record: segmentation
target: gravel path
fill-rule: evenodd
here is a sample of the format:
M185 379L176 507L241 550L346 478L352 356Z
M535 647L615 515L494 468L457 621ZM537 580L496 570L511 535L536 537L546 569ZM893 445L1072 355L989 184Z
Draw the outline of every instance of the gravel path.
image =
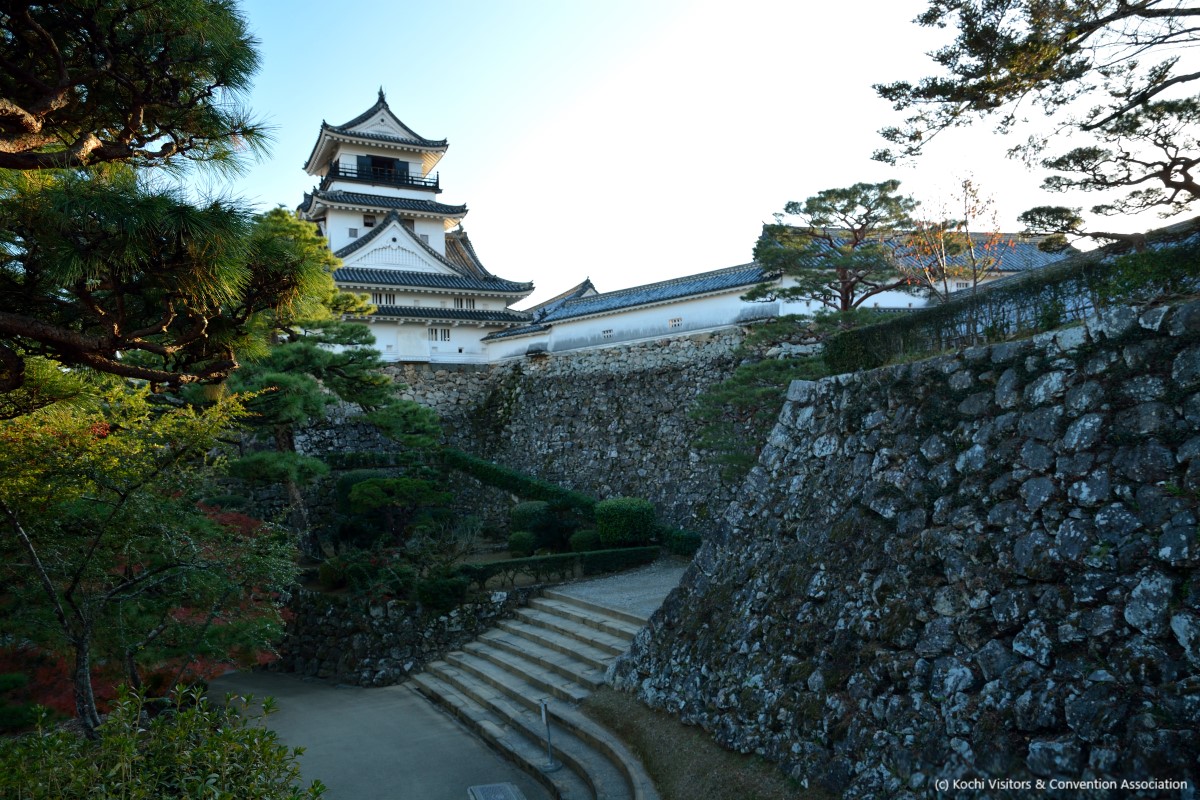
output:
M649 565L614 575L563 585L555 589L560 593L623 610L648 618L661 604L664 599L679 582L690 560L674 557L661 559Z

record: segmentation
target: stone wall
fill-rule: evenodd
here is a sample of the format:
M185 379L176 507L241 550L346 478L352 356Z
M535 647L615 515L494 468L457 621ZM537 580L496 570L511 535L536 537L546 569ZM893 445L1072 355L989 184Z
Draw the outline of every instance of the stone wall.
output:
M619 685L709 731L726 746L776 760L789 774L848 797L1029 796L1029 790L987 790L986 780L1028 781L1137 779L1189 781L1200 779L1200 594L1197 516L1200 493L1200 302L1173 309L1112 309L1086 326L879 370L795 384L762 456L682 582L612 674ZM1036 792L1037 796L1126 797L1119 784L1112 790ZM942 790L945 781L981 779L983 791ZM1177 790L1135 792L1140 796L1191 797Z
M376 602L297 589L288 602L289 618L279 657L271 668L351 685L382 686L398 683L419 667L466 643L502 619L513 616L516 607L525 605L536 589L493 592L488 600L468 603L444 614L426 612L415 604L395 600Z
M709 531L732 497L734 486L722 483L719 472L692 444L699 425L687 415L697 395L730 375L740 359L735 353L745 334L740 328L716 333L526 359L482 368L460 370L394 367L395 378L408 386L406 396L439 412L449 444L471 453L602 499L617 496L642 496L654 502L662 518L673 525ZM497 521L495 510L511 501L504 495L469 482L462 484L460 507L489 521Z

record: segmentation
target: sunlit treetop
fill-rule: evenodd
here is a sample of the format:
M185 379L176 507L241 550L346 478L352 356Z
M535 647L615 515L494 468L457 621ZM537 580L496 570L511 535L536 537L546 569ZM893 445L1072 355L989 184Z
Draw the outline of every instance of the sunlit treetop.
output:
M902 125L881 131L895 148L877 151L875 157L888 163L919 154L940 131L988 118L1007 133L1032 112L1045 114L1048 124L1010 152L1055 173L1043 185L1050 191L1080 190L1124 193L1091 209L1096 214L1123 214L1156 207L1164 216L1184 212L1200 195L1194 171L1200 160L1200 104L1194 92L1200 73L1192 52L1200 37L1200 7L1178 0L935 0L915 22L923 26L954 29L955 42L931 54L940 73L915 82L901 81L875 86L879 94L909 115ZM1071 137L1072 150L1052 155L1046 151L1054 137ZM1078 210L1060 209L1056 219L1078 218Z
M0 8L0 168L21 170L86 166L119 160L137 165L180 163L182 159L231 164L239 154L258 151L264 143L264 128L249 117L241 102L259 63L255 43L233 3L226 0L58 0L40 3L5 2Z

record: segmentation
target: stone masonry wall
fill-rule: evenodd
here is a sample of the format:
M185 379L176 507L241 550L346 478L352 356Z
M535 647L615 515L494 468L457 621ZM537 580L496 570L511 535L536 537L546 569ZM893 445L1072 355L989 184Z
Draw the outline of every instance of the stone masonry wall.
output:
M718 468L711 466L692 444L698 425L687 415L697 395L730 375L739 362L735 353L745 334L736 330L507 362L484 369L453 370L406 367L395 368L395 377L409 387L406 396L439 412L449 444L468 452L602 499L615 496L641 496L653 501L663 519L677 526L709 531L731 500L734 487L721 482ZM489 521L508 500L503 494L464 481L460 507Z
M398 683L425 664L464 644L502 619L512 616L516 607L526 604L536 589L493 592L489 600L465 604L444 614L433 614L422 610L418 605L395 600L383 602L363 600L297 589L287 605L291 614L280 649L280 659L271 666L275 669L352 685L381 686Z
M678 587L613 672L617 684L707 730L728 747L773 759L796 778L853 798L998 797L1038 797L1191 797L1200 774L1200 538L1200 302L1175 308L1113 309L1085 326L874 371L795 384L762 456ZM1192 789L1121 789L1122 779L1187 781ZM1115 787L1046 791L1054 780L1116 781ZM982 780L980 791L957 790L941 781ZM1009 780L1012 791L986 787L988 780Z

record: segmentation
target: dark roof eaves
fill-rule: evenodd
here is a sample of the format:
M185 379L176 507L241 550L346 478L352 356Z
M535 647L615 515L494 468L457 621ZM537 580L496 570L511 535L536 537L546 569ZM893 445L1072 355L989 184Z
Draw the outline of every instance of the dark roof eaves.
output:
M480 279L473 276L464 276L459 273L446 275L409 270L397 270L375 267L342 266L334 274L335 281L346 284L386 287L401 286L443 291L448 290L472 291L523 296L534 288L531 282L521 283L507 280L493 276L489 279ZM456 282L462 285L438 285L446 281ZM440 277L443 281L429 280ZM422 279L431 281L423 284Z

